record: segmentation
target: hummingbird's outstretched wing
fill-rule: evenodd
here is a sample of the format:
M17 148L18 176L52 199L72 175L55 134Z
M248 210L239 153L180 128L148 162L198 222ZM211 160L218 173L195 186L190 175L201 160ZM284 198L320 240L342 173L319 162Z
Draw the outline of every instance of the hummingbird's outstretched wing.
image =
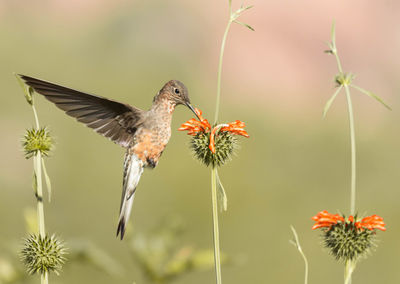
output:
M18 75L22 80L36 92L43 95L48 100L54 103L57 107L66 112L66 114L75 118L100 134L110 139L114 142L124 147L129 147L133 139L134 134L139 125L143 122L142 120L144 111L134 107L101 97L88 94L38 79L23 75Z

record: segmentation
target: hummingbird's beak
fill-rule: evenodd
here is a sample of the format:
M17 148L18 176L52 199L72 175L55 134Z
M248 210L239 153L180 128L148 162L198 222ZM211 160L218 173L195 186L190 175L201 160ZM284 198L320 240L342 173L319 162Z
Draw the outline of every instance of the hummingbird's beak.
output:
M199 120L200 120L200 119L195 110L191 104L187 102L186 105L196 116Z

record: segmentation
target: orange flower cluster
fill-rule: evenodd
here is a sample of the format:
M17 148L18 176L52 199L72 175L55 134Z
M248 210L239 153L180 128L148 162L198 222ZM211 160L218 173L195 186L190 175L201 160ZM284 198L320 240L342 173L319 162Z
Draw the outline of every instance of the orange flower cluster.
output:
M360 221L354 222L354 217L349 215L348 220L349 223L353 223L356 228L362 230L367 229L371 230L378 229L382 231L386 231L385 224L383 221L383 218L377 215L373 215L364 218ZM312 230L323 227L327 227L329 228L339 222L345 222L344 218L338 214L330 214L325 210L320 212L315 216L311 219L317 222L312 228Z
M214 154L216 153L215 144L215 138L217 131L224 132L229 132L236 135L240 135L248 138L249 137L248 133L244 129L245 123L239 120L226 124L222 124L216 125L213 129L207 119L204 119L202 115L202 111L196 108L195 109L196 115L198 116L199 120L193 118L182 124L178 130L183 131L187 130L189 135L195 136L197 133L202 132L207 133L211 130L210 137L210 142L209 147L210 151Z
M316 223L312 228L312 230L323 227L327 227L329 228L333 225L337 224L338 221L344 222L344 218L338 214L330 214L325 210L320 212L315 216L311 219L317 222Z
M202 115L202 111L196 108L194 108L195 112L199 119L199 121L194 118L193 118L182 124L180 128L177 130L182 131L188 131L188 135L190 135L194 136L199 132L207 132L211 130L211 126L207 119L204 119Z
M382 231L386 231L385 224L383 221L383 218L377 215L373 215L363 218L360 222L356 222L355 225L357 228L362 229L364 228L369 230L378 229Z
M227 126L223 126L220 130L221 131L228 131L234 134L243 136L247 138L249 137L248 133L244 130L245 124L245 123L239 120L237 120L234 122L228 123Z

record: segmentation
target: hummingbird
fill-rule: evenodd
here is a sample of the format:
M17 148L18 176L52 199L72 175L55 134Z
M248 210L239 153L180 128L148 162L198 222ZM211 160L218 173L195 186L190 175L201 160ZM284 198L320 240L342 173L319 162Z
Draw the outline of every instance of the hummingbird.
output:
M144 168L155 168L171 136L171 124L173 111L177 105L185 105L197 116L196 112L190 103L187 89L183 83L177 80L172 80L166 83L153 99L153 102L149 110L142 110L136 107L102 97L89 94L36 78L18 74L25 84L54 104L68 115L75 118L98 133L108 138L115 143L126 149L123 166L123 186L117 230L117 237L123 239L131 211L136 189Z

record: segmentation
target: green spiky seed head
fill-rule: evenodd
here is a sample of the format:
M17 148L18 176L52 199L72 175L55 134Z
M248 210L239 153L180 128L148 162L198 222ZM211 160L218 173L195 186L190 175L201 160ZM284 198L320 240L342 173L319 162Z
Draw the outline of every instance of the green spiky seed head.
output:
M210 143L210 132L200 132L195 135L191 140L191 147L196 158L198 159L207 166L211 165L213 168L224 164L231 159L237 144L237 140L231 133L223 131L225 132L218 132L215 136L215 153L212 153L209 147Z
M28 159L35 155L39 152L44 156L48 156L53 144L53 140L50 135L49 131L45 127L38 130L33 128L26 131L25 135L24 135L22 144L25 153L25 157Z
M339 222L324 232L323 237L324 242L325 246L329 249L331 254L338 260L346 262L347 261L357 261L360 257L364 257L370 252L371 248L376 247L375 240L376 232L372 230L356 228L353 222Z
M21 258L22 262L26 265L27 270L29 274L33 274L38 273L42 274L50 272L54 272L58 275L62 267L66 260L65 256L66 250L62 242L57 239L54 235L50 237L46 235L44 238L39 235L32 234L25 241L24 246L21 252Z

